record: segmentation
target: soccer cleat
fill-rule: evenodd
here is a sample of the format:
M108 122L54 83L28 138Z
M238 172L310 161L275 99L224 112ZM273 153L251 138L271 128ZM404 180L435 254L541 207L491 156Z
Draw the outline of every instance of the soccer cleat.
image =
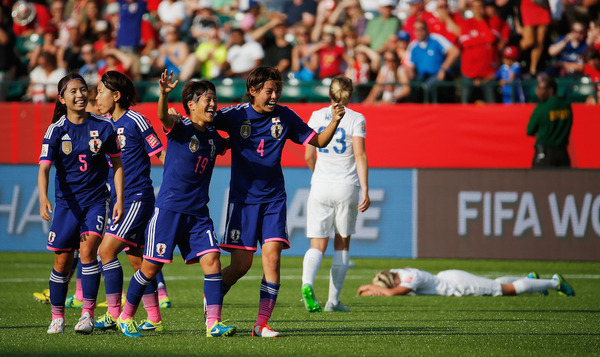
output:
M120 315L117 320L117 324L119 328L124 335L128 337L142 337L142 334L138 332L136 324L132 319L129 319L123 320Z
M156 331L161 332L159 331L164 331L164 326L162 325L162 321L156 322L152 322L148 320L143 320L137 327L137 331Z
M35 292L33 293L34 299L42 303L49 304L50 302L50 294L49 289L45 289L41 292Z
M527 277L527 278L532 279L540 279L540 277L538 273L536 272L531 272ZM546 296L548 295L548 291L547 290L544 290L540 291L540 293L542 296Z
M161 299L160 299L159 303L159 307L162 309L166 308L170 308L171 306L171 302L169 297L168 296Z
M273 330L265 323L261 325L260 326L256 325L253 327L252 333L252 337L264 337L268 338L275 337L281 337L280 333Z
M59 318L52 320L52 321L47 331L48 334L60 334L64 333L65 325L65 323L64 318Z
M115 319L111 316L109 312L106 312L104 315L94 322L94 328L97 329L104 331L107 330L117 330L117 323Z
M331 312L349 312L350 310L350 308L344 305L339 301L338 300L338 304L333 304L332 302L328 301L327 300L324 311Z
M206 336L209 337L230 337L234 335L236 331L236 327L234 326L227 326L221 322L220 321L216 321L210 329L207 325L207 331Z
M83 302L76 299L75 295L70 295L72 296L68 296L65 301L65 308L82 308Z
M94 329L94 321L91 316L89 312L84 312L75 326L75 329L76 333L85 334L90 334Z
M558 281L559 285L557 289L559 294L561 295L568 296L575 296L575 293L573 288L567 282L561 274L558 273L553 275L552 280L554 280Z
M320 312L323 310L322 309L319 303L315 298L313 288L308 284L303 284L301 290L305 306L308 312Z

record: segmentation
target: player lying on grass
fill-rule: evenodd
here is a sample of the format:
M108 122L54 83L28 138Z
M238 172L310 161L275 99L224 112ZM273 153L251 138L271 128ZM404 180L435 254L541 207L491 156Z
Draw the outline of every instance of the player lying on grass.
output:
M557 290L559 294L567 296L575 296L574 290L560 274L554 274L552 279L539 279L539 274L535 272L530 273L527 277L501 277L494 280L479 276L460 270L448 270L442 271L435 275L422 270L411 268L384 270L377 273L369 285L362 285L358 290L358 295L365 296L390 296L411 294L416 295L465 296L512 296L527 293L541 292L543 296L547 294L547 289Z

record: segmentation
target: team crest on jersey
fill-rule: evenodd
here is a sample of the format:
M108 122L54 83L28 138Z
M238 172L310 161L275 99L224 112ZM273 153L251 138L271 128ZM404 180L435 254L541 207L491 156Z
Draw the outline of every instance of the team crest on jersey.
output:
M120 148L124 148L126 143L126 138L124 134L124 128L118 128L117 131L118 136L117 137L117 142Z
M63 141L61 147L62 150L65 155L69 155L72 151L72 142L70 141Z
M241 237L241 233L240 230L236 229L232 229L230 232L230 237L233 242L237 242L240 238Z
M251 132L251 126L247 124L245 124L241 126L240 130L240 134L243 139L247 139L250 136Z
M209 139L208 142L211 148L210 154L210 158L213 160L216 154L216 147L213 139Z
M166 251L166 245L163 243L159 243L157 244L156 245L156 251L158 255L164 255L164 254Z
M55 232L51 231L49 232L48 241L49 243L53 243L56 237L56 236Z
M90 139L89 144L90 150L94 155L99 153L100 149L102 145L102 141L98 138L94 137L95 138Z
M99 136L99 132L96 130L92 130L91 132L90 130L90 135L91 137L95 137Z
M271 127L271 133L272 137L279 140L283 132L283 127L279 121L279 118L273 118L273 124Z
M192 153L196 152L199 148L199 145L200 143L196 136L195 135L190 139L189 148Z

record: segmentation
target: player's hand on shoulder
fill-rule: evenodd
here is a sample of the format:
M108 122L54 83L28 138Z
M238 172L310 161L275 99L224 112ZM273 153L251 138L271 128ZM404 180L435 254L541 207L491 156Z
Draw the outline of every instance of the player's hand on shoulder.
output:
M333 118L334 120L339 121L344 117L345 113L345 108L342 104L338 103L335 103L333 106L332 110Z
M173 122L177 122L181 120L182 116L175 108L171 107L168 108L168 113L170 118Z

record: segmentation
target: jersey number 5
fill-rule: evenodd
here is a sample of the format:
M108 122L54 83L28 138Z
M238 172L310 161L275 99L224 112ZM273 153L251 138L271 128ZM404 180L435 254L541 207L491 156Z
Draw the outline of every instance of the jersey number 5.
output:
M79 162L81 162L83 165L78 169L83 172L87 171L87 162L85 161L86 155L87 154L82 154L78 156Z

